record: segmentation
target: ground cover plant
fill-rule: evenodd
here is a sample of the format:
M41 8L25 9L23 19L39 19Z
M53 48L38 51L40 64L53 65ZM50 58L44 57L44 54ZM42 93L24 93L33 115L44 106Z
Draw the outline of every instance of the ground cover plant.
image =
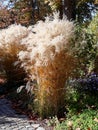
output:
M70 117L67 117L66 121L61 123L60 125L59 122L55 128L55 130L97 130L98 128L98 111L96 110L87 110L89 109L85 110L82 112L75 115L76 114L72 115L67 115Z

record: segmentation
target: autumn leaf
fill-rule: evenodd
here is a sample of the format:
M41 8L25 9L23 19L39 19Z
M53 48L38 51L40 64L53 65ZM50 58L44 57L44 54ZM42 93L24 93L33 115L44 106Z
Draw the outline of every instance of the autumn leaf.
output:
M88 128L88 130L93 130L90 128Z

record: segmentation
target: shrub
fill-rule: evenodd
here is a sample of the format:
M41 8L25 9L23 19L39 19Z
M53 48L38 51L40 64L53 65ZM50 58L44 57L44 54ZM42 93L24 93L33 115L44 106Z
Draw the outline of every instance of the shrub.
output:
M89 75L87 77L78 79L77 81L76 79L77 85L78 83L77 87L75 87L78 91L86 94L97 96L98 92L98 76L96 74L93 74ZM74 83L74 85L75 85L75 84Z
M66 90L66 110L67 108L66 115L66 120L61 123L56 124L55 130L73 130L83 130L92 129L97 130L98 128L98 110L98 79L97 75L93 74L92 74L87 77L83 78L82 78L71 80L68 83Z
M94 71L97 75L98 73L98 11L95 17L94 17L88 27L87 31L92 35L93 35L94 43L95 41L96 51L96 55L94 63Z
M71 114L75 113L75 114L80 112L86 109L87 109L91 108L95 110L96 109L98 108L98 95L97 97L98 93L98 87L97 83L98 85L97 80L98 80L97 77L95 77L91 76L93 77L83 78L85 79L80 79L76 80L70 84L67 88L66 97L66 107L67 111L71 113Z
M57 115L62 113L65 105L64 104L64 97L66 89L67 88L64 88L66 80L71 76L72 71L75 67L75 62L76 62L75 58L71 53L70 41L74 34L74 26L73 22L69 22L65 17L61 20L59 19L59 15L58 13L54 13L54 15L49 17L47 17L45 21L40 21L36 24L35 24L33 28L33 32L30 33L27 38L23 39L22 44L23 45L27 46L27 50L25 51L21 51L19 54L19 58L22 62L22 65L28 73L32 80L35 79L37 80L36 102L36 105L39 113L42 117L49 116Z
M20 69L20 64L17 64L20 62L15 62L19 60L18 59L17 55L21 49L22 50L24 48L20 43L22 39L23 38L27 36L29 32L29 28L28 30L27 28L20 25L12 25L8 27L8 28L0 30L0 64L1 64L3 73L5 73L7 80L8 86L10 87L17 83L21 82L25 76L25 71L22 69Z
M75 29L76 29L75 32L75 33L72 43L75 43L72 45L76 45L74 47L74 51L75 55L79 58L79 64L78 71L81 75L85 75L89 74L93 71L97 73L97 68L98 60L97 62L98 57L97 59L98 55L97 47L98 37L98 29L97 31L98 21L97 23L98 19L98 15L96 15L88 26L88 27L77 25Z
M73 50L74 56L75 54L78 59L78 65L77 69L75 73L75 76L76 74L78 79L80 75L81 76L84 76L89 74L93 71L94 67L94 63L96 58L96 51L97 53L96 46L95 47L96 43L94 39L94 35L90 33L89 32L84 26L76 25L75 30L75 34L72 40Z

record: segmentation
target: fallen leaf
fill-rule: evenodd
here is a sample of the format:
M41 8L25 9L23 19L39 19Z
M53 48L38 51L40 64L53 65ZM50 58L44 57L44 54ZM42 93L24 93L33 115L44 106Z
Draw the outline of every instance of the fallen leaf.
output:
M76 128L76 130L82 130L80 128Z
M96 118L93 120L98 123L98 119Z

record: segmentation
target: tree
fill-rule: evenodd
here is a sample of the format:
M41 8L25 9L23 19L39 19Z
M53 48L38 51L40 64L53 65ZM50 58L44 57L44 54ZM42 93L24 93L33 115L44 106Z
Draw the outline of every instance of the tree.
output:
M97 5L95 5L95 0L77 0L76 9L76 13L78 22L81 23L86 22L90 22L91 18L92 20L93 15L91 15L95 13L97 9Z
M14 4L13 8L17 15L17 23L20 23L27 26L33 24L34 24L39 20L44 19L44 16L49 13L49 6L48 8L47 4L44 3L44 0L39 1L41 0L20 0L16 1L14 0L12 1ZM12 8L11 9L12 11Z
M67 17L69 19L75 20L77 18L78 21L82 23L82 22L89 21L92 17L92 12L93 12L97 9L97 5L95 5L95 1L98 1L96 0L43 0L48 3L48 4L51 8L52 10L56 10L55 9L60 11L60 15L62 15L59 17L62 17L63 12Z
M11 24L15 23L17 19L17 16L16 18L17 14L13 11L15 10L11 9L12 8L12 4L7 0L1 0L0 3L0 26L1 30L3 28L5 28Z
M28 26L32 24L34 24L39 20L44 20L44 18L46 15L51 13L56 10L60 12L60 18L62 18L63 14L65 14L69 20L76 20L76 18L79 23L87 23L91 20L93 15L96 11L98 6L98 0L40 0L5 0L1 0L0 3L0 25L2 24L3 27L6 27L11 24L15 23L19 23L23 25ZM6 13L3 16L4 9Z

